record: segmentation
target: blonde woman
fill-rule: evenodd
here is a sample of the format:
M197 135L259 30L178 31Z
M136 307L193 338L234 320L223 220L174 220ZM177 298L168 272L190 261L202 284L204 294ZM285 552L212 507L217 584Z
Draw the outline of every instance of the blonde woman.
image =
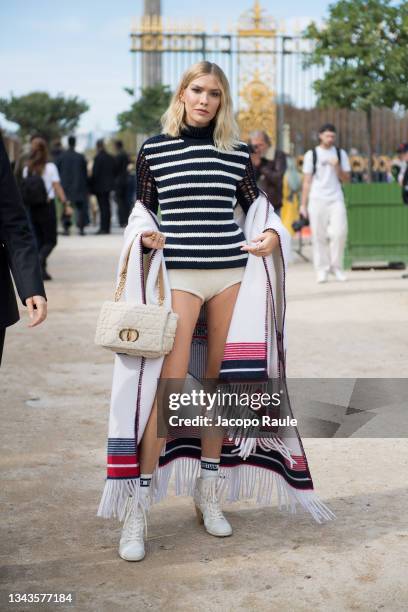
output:
M144 232L142 241L147 253L151 249L163 249L172 295L172 309L180 315L173 349L164 359L161 377L167 379L184 379L187 375L192 337L202 304L206 302L208 330L208 357L205 377L213 380L218 377L229 325L249 254L260 257L269 255L280 241L273 231L266 230L258 236L255 246L248 246L243 233L234 220L233 207L236 199L246 213L259 192L255 181L247 144L239 141L228 81L222 70L215 64L204 61L193 66L185 72L162 119L163 130L161 134L150 138L141 147L137 161L137 199L156 214L160 205L162 218L159 232ZM208 533L215 536L229 536L233 532L231 526L221 511L216 493L223 436L203 436L201 442L201 473L196 484L194 499ZM140 494L142 500L150 495L150 486L165 440L157 437L157 404L155 400L140 446ZM141 560L145 554L143 536L143 515L140 508L127 514L118 551L125 560Z

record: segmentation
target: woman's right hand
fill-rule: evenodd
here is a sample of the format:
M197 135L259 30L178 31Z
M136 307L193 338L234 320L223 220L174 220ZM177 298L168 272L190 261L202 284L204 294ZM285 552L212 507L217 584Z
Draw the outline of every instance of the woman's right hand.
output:
M150 230L148 230L142 233L142 243L145 248L154 249L163 249L165 244L165 236L159 232Z

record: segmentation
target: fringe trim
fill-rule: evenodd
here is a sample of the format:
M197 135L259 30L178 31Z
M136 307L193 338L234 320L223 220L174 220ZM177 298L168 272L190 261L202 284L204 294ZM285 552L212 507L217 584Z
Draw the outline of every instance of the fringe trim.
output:
M256 504L265 505L271 505L273 500L273 489L275 484L277 493L279 510L286 509L292 514L297 514L297 503L309 512L317 523L335 519L336 515L332 511L318 496L313 490L299 490L291 487L281 475L266 469L247 465L241 465L233 468L220 468L219 495L228 502L232 502L244 499L255 499ZM152 495L154 504L160 501L166 496L173 468L175 469L175 494L193 496L195 484L200 472L200 460L183 457L172 461L166 466L156 469L152 479Z
M259 437L259 426L253 425L244 427L240 425L236 426L230 426L226 428L225 434L228 439L233 442L237 448L232 451L245 460L256 451L257 444L264 451L274 450L280 453L289 462L292 468L298 462L292 457L295 453L276 433L272 433L268 436ZM257 412L245 406L237 407L233 405L227 406L219 406L217 403L210 414L216 420L219 416L228 420L236 418L253 420L251 419L257 418ZM264 392L273 390L273 386L269 380L268 382L264 382L238 383L226 385L219 385L218 389L220 392L253 394L256 386L256 393Z
M107 518L116 517L123 522L126 512L128 496L132 496L135 503L139 502L140 478L134 478L132 479L106 479L104 488L98 509L97 514L98 517Z
M278 437L272 437L270 438L243 438L245 439L236 438L234 442L235 445L240 447L231 451L233 453L237 453L242 459L246 460L250 454L255 453L257 445L264 451L273 450L277 451L290 462L292 468L297 462L291 455L294 451L289 447Z
M297 514L297 503L310 514L318 524L337 518L335 514L317 495L313 490L299 490L291 487L281 475L266 469L247 465L241 465L233 468L220 468L220 476L218 492L221 499L231 502L246 499L254 499L257 504L264 505L272 505L274 485L276 489L279 511L286 510L293 514ZM175 472L175 494L193 496L195 484L200 472L200 460L184 457L171 461L168 465L156 469L153 474L151 486L151 498L153 503L157 503L166 497L171 476L174 468ZM104 518L118 517L120 521L124 521L128 497L132 495L136 504L139 500L139 479L125 479L119 480L107 479L98 510L97 516Z

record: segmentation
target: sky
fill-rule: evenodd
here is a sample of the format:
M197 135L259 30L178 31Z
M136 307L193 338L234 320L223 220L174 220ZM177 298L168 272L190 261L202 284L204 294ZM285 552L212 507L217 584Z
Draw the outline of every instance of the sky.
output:
M0 2L0 97L7 97L11 94L21 95L34 91L45 91L52 95L59 93L79 97L89 104L90 110L81 117L78 132L112 131L117 128L116 115L130 107L131 99L123 89L132 85L132 65L129 50L129 34L133 18L142 15L144 0L14 0L11 2ZM191 20L197 17L209 27L216 25L222 30L252 6L252 0L195 0L162 0L162 16ZM311 19L319 21L326 16L329 0L290 0L284 3L276 0L261 0L262 7L277 20L285 20L289 30L296 22L303 28ZM0 114L0 125L10 129L14 128Z

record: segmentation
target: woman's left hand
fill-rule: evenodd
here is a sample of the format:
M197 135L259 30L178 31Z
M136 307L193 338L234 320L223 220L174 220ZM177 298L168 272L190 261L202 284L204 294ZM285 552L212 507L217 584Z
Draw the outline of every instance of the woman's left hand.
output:
M245 245L241 247L241 251L246 251L254 255L261 257L267 256L271 254L274 249L278 246L279 242L279 238L276 232L271 230L267 230L258 236L254 238L251 242L255 243L255 246Z

